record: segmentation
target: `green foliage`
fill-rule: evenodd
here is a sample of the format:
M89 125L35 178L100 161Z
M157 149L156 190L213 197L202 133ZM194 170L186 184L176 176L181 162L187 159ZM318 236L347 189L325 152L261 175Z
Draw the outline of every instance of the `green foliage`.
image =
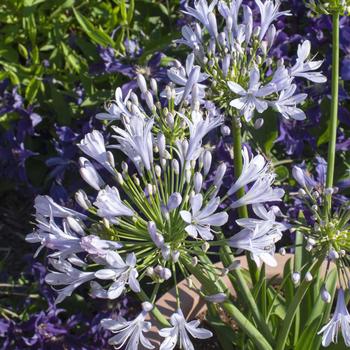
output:
M24 98L24 109L34 105L34 111L44 119L35 129L42 137L25 140L25 147L39 153L41 157L32 157L25 162L30 178L36 180L35 185L42 186L44 181L49 180L45 176L45 160L55 154L50 143L57 137L54 125L74 127L81 119L88 120L104 107L104 102L112 97L115 88L131 79L120 73L105 70L99 52L99 47L111 49L116 59L131 67L135 71L137 67L142 68L155 53L166 48L179 34L174 24L178 14L178 1L138 0L93 0L89 1L79 0L5 0L0 2L0 81L7 79L10 83L6 90L11 91L16 85L18 93ZM17 113L10 112L0 117L0 134L8 129L11 121L20 120L21 116ZM136 40L143 53L135 56L129 53L125 44L126 40ZM84 91L82 101L78 101L77 88ZM99 63L102 68L96 74L91 71Z

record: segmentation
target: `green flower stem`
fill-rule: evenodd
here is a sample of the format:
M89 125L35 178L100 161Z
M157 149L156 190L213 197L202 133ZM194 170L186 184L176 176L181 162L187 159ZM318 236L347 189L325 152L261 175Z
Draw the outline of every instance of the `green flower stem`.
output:
M248 335L255 344L258 349L265 350L274 350L266 339L238 308L231 303L231 301L227 301L219 305L225 310L225 311L237 324L241 328L244 333ZM198 266L193 266L190 260L185 258L180 260L184 265L200 282L202 284L203 292L209 295L213 295L219 293L223 291L219 284L213 281L204 274Z
M330 139L328 147L328 161L327 170L326 187L329 188L333 186L334 176L335 159L336 143L337 129L338 119L338 106L339 84L339 13L333 13L333 27L332 50L332 97L331 102L330 125ZM331 195L328 195L326 199L326 207L328 211L331 209Z
M170 325L170 323L168 321L155 305L154 306L152 310L152 313L155 318L161 325L165 327L169 327ZM137 295L142 302L149 301L147 302L151 302L150 298L149 298L143 290L142 289Z
M277 342L276 346L273 350L284 350L286 345L287 340L289 335L290 329L292 326L294 318L299 307L307 291L311 285L313 281L308 281L304 278L300 284L295 295L292 301L289 305L287 310L286 315L281 325L281 327L277 334L278 334ZM311 275L314 276L316 275L323 261L325 256L322 254L319 258L314 264L310 270Z
M242 141L241 128L239 124L239 120L233 115L231 125L231 132L233 137L234 165L234 175L236 180L241 175L243 166L242 153ZM250 275L253 283L257 283L259 276L258 271L255 264L250 257L249 254L246 254ZM248 209L245 205L238 208L238 213L240 218L248 218ZM243 187L236 192L237 197L240 198L244 196L245 192Z
M234 154L234 174L236 180L241 175L243 166L242 155L242 143L241 126L237 125L237 121L235 117L232 118L231 130L233 138ZM242 206L238 208L239 217L243 218L248 218L248 213L247 206ZM240 188L236 193L238 198L243 197L245 193L244 188Z

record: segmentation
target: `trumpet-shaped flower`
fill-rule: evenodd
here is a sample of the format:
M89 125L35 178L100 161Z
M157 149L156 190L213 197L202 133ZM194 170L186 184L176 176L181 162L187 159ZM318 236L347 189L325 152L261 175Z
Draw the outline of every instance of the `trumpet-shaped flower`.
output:
M140 285L137 279L138 273L135 267L136 265L136 255L133 253L128 254L124 262L118 253L114 251L109 251L106 255L107 268L99 270L95 273L95 277L104 280L114 280L114 281L107 291L107 297L110 299L115 299L119 297L125 289L127 283L130 286L131 290L138 294L140 291Z
M200 322L197 320L187 322L181 310L178 308L177 312L172 315L170 321L173 327L164 328L159 331L160 336L164 337L165 339L160 346L160 350L173 350L178 343L180 348L186 350L193 350L195 349L188 334L197 339L207 339L213 336L210 331L203 328L198 328Z
M230 30L228 31L232 30L234 35L236 36L238 32L238 16L239 12L242 2L242 0L232 0L228 6L226 2L224 1L220 1L218 5L218 10L222 16L226 19L226 23L228 20L232 22L232 27L227 29Z
M260 78L260 74L258 68L254 67L250 72L250 78L248 90L245 90L242 86L237 83L230 81L228 83L230 90L241 97L235 99L230 102L230 106L231 106L239 110L245 117L246 121L250 121L252 119L255 108L259 113L263 113L268 107L268 102L264 98L272 93L276 92L276 86L273 84L269 84L265 86L261 86Z
M275 243L281 239L282 235L280 231L272 226L269 222L265 222L262 224L258 224L253 229L245 228L229 239L228 243L232 247L236 248L240 250L245 250L251 252L253 258L257 265L260 266L260 260L270 266L277 266L277 262L274 257L275 247Z
M122 90L118 87L115 92L115 100L113 101L105 108L107 113L98 113L96 116L97 119L104 120L110 120L108 121L118 120L122 117L120 115L131 116L131 114L126 107L127 100L128 101L129 101L132 90L129 90L124 100L123 99Z
M130 321L125 320L123 317L119 316L116 320L110 319L104 319L100 322L103 328L109 330L116 335L109 339L109 344L114 346L118 349L122 348L126 350L135 350L139 349L140 344L145 348L150 349L154 349L154 347L149 340L145 337L143 333L147 333L151 327L151 323L144 320L148 312L142 311L134 320Z
M339 330L341 330L345 345L348 347L350 346L350 315L347 309L344 296L344 291L341 287L338 292L337 303L334 312L333 316L329 322L320 330L318 334L322 334L322 345L325 347L329 346L331 342L337 343Z
M189 15L195 18L205 26L208 30L210 34L214 36L215 32L215 27L214 29L213 25L209 19L210 17L209 15L212 13L217 3L217 0L213 0L209 6L206 0L199 0L194 2L194 8L192 8L187 5L185 5L186 11L183 11L184 13Z
M303 120L307 118L305 114L301 109L297 107L297 104L304 102L307 97L307 94L298 94L294 95L295 91L297 87L295 84L291 84L286 90L282 90L277 101L272 103L273 107L287 119Z
M285 231L288 227L287 225L281 222L277 222L275 213L273 209L267 210L263 204L256 204L252 206L254 212L258 217L260 219L250 218L245 218L237 219L236 222L239 225L245 228L253 230L257 225L262 225L267 224L281 233L281 232Z
M67 297L71 295L74 290L82 284L91 280L95 278L95 272L85 272L73 267L68 261L59 259L51 259L50 263L57 271L52 272L48 273L45 277L45 282L53 286L58 286L65 285L65 287L56 290L58 293L58 295L55 302L56 304L61 302Z
M153 162L153 143L151 131L154 123L153 119L146 120L138 116L132 115L124 125L125 129L118 127L113 127L113 129L117 135L112 137L118 141L119 145L113 145L109 147L119 149L133 161L139 172L141 172L141 168L142 164L149 171Z
M83 157L79 158L80 169L79 171L82 178L93 188L98 191L102 188L105 184L103 180L96 170L92 163L87 159Z
M192 112L192 120L190 120L186 117L183 117L187 124L189 128L190 136L188 143L185 144L177 141L177 148L179 152L180 158L182 165L184 165L185 161L189 162L197 159L200 155L201 151L201 147L203 139L210 131L216 128L222 124L224 120L223 116L220 116L211 118L209 117L203 118L202 114L194 112Z
M26 235L26 241L33 243L39 243L41 244L34 255L37 256L44 246L56 252L49 254L50 257L59 257L63 260L73 254L84 251L84 250L80 245L80 238L74 234L68 229L67 225L65 225L63 230L56 224L52 216L51 216L49 220L43 217L37 217L37 230L30 234Z
M263 176L257 179L252 186L245 195L236 201L231 204L231 208L236 208L242 206L242 205L255 204L274 201L280 201L284 194L284 190L280 188L273 188L272 186L274 179L274 175L268 173Z
M201 46L202 39L201 34L201 32L195 32L190 26L186 25L184 26L183 26L181 30L182 36L183 38L175 40L175 42L179 44L183 44L191 48L191 49L195 49L198 50Z
M261 40L264 38L272 22L279 18L280 16L287 15L291 15L290 11L285 11L279 12L280 1L276 0L275 4L273 0L266 0L264 3L260 0L255 0L259 8L261 17L261 22L259 38Z
M86 215L80 213L71 209L62 206L55 202L51 197L47 196L38 195L36 196L34 206L36 210L36 216L38 217L42 216L47 217L53 216L54 217L59 217L63 218L71 216L71 217L86 218Z
M266 161L262 155L257 155L253 157L249 156L248 150L245 146L242 151L243 163L242 173L239 177L231 187L227 193L230 196L241 188L250 183L257 180L260 177L265 175L268 170L268 165Z
M312 61L312 59L308 59L310 55L311 49L311 44L309 40L305 40L302 44L298 46L298 49L297 53L298 57L296 62L294 66L290 69L290 75L294 77L302 77L316 83L324 83L328 80L324 75L319 72L313 72L320 68L323 62L322 60Z
M103 135L99 131L95 130L90 133L86 134L85 136L78 145L78 146L83 152L91 157L104 166L107 170L113 174L115 173L114 167L112 166L110 158L106 150Z
M190 199L191 205L191 212L183 210L180 214L182 218L188 225L185 229L188 234L192 237L197 238L198 234L203 240L212 240L214 237L211 231L210 226L221 226L225 224L228 220L228 216L226 212L215 213L220 203L220 198L216 197L212 198L202 209L203 202L203 198L202 194L196 194Z
M194 54L190 54L186 60L186 66L178 68L174 67L170 68L167 72L167 74L170 80L180 87L175 87L175 103L176 105L187 98L191 99L191 93L194 87L198 90L197 93L197 98L199 102L203 101L205 94L205 90L206 86L201 83L208 78L208 75L200 72L200 67L195 65L194 64ZM165 97L166 93L164 90L161 96Z
M97 214L101 217L113 220L117 217L124 216L133 216L134 214L133 210L131 209L123 203L120 197L118 189L116 187L112 187L106 186L106 188L100 191L98 195L94 204L98 209Z

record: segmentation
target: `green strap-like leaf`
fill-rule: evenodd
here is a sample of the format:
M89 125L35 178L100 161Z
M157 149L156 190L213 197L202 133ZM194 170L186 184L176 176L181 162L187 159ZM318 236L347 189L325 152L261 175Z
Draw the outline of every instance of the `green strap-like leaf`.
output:
M105 33L100 29L95 27L89 20L75 9L73 7L73 11L75 16L81 27L90 38L95 42L105 47L108 46L114 46L114 43L112 39Z

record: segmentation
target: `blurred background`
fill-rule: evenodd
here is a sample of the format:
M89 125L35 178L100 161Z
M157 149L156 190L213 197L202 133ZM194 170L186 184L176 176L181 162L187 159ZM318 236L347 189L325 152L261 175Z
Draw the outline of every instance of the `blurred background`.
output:
M80 349L109 349L107 342L108 336L98 326L100 318L117 313L130 317L138 310L135 302L130 298L111 304L101 301L84 302L88 296L85 290L56 307L54 303L54 293L44 282L45 256L33 260L33 247L24 241L24 236L32 230L33 201L37 194L48 194L62 205L73 206L72 196L81 185L77 172L78 150L76 146L84 134L95 128L103 131L108 139L108 131L104 123L94 118L97 113L103 111L105 102L113 98L116 87L121 87L124 93L136 86L135 74L140 73L156 79L161 87L168 83L166 69L175 59L182 60L186 57L186 48L175 46L172 41L181 37L181 26L190 20L182 13L186 1L169 0L2 0L0 6L0 286L0 349ZM289 163L308 160L319 165L324 164L329 134L327 120L329 107L330 83L307 90L311 99L305 107L308 118L302 122L282 120L273 114L255 136L256 144L270 159L277 159L281 162L276 169L280 182L289 177ZM302 0L282 1L282 7L291 10L293 15L278 22L278 41L272 52L276 57L289 61L295 58L298 43L304 39L310 39L313 53L325 58L323 73L330 76L331 22L327 16L316 17L309 13ZM347 193L349 185L350 143L349 133L350 117L349 93L350 67L350 20L344 17L341 21L341 89L340 122L338 133L336 178L338 186ZM286 209L292 215L296 215L294 206ZM312 159L315 152L320 156L316 160Z

